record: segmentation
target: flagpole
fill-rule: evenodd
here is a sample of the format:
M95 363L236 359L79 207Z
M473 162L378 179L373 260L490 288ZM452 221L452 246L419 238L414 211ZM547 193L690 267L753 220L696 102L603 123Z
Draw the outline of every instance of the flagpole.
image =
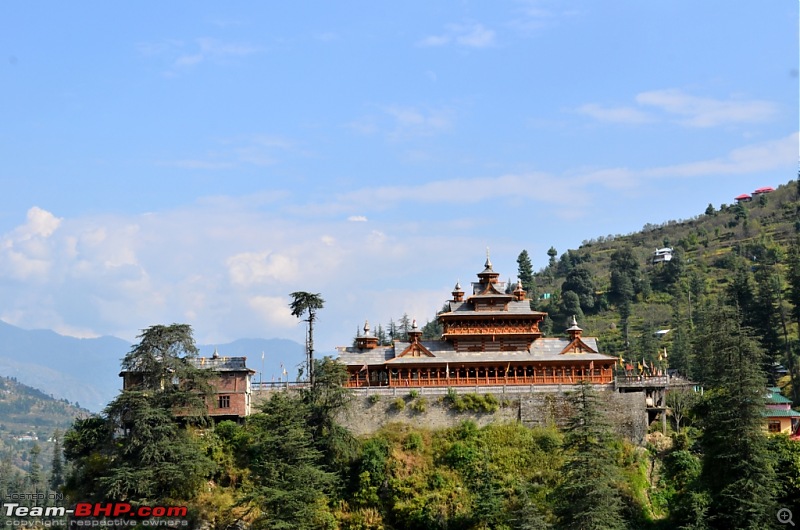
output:
M260 376L261 382L260 386L263 391L263 377L264 365L264 361L265 355L263 349L262 351L261 358L262 364L261 368L261 372Z

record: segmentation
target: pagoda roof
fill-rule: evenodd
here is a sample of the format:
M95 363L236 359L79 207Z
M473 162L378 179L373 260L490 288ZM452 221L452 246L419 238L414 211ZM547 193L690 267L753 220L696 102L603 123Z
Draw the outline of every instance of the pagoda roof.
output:
M486 311L476 311L473 305L468 301L461 302L449 301L450 312L440 313L439 317L449 315L465 316L471 314L482 317L489 316L508 316L509 314L518 315L546 316L546 313L531 310L529 300L516 301L516 300L509 301L506 306L506 310Z
M410 347L411 343L407 342L397 341L392 345L365 351L350 347L339 349L338 362L351 366L372 366L388 364L393 366L404 365L458 363L561 362L577 360L583 361L616 362L617 357L597 353L597 339L584 337L581 341L595 352L571 353L563 351L573 342L567 338L539 338L532 343L530 351L457 351L450 342L439 340L420 341L420 344L432 355L423 357L399 356Z
M486 283L482 282L473 282L473 296L485 295L489 294L492 295L506 295L505 291L498 290L496 283L490 282Z

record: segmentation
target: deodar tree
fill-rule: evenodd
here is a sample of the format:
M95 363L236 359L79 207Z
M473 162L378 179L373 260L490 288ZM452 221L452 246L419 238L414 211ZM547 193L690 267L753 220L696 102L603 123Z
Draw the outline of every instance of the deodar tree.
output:
M308 332L306 340L306 367L309 381L313 386L314 374L314 370L313 353L314 349L313 336L313 327L316 317L316 311L324 307L324 302L319 293L314 294L308 292L298 291L290 294L292 301L290 304L291 314L299 319L307 313Z
M762 529L774 526L777 509L774 502L779 489L763 426L764 418L766 379L761 369L763 352L747 328L741 327L741 316L734 308L721 306L706 309L702 321L697 348L698 361L707 366L703 374L706 387L705 398L696 409L702 431L700 442L702 449L702 480L707 489L710 501L706 520L711 529Z
M608 423L601 411L600 398L590 384L584 381L569 399L574 410L567 424L564 446L567 454L567 460L562 469L563 481L555 493L555 512L558 518L558 528L565 529L600 530L621 530L627 527L623 518L620 485L622 479L616 464L616 454L613 446L614 436Z
M131 384L110 403L100 416L77 421L64 437L64 453L71 466L65 488L74 500L119 501L146 503L163 502L169 499L191 499L198 491L211 465L187 425L204 424L207 417L204 396L208 391L208 372L197 367L189 360L197 355L190 325L174 324L170 326L151 326L139 336L140 342L127 354L122 363L123 370L131 374Z

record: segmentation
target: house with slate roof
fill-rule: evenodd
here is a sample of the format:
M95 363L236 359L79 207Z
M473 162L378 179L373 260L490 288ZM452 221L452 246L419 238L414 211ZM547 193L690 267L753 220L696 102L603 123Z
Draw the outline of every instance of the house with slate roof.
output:
M211 357L203 357L187 358L188 362L198 368L210 370L213 374L209 381L213 393L205 398L209 416L218 421L227 420L240 420L251 413L251 400L252 396L251 377L256 372L246 366L247 357L234 357L220 356L216 349ZM124 370L119 374L123 379L123 390L134 389L141 384L143 374L137 370Z
M538 327L547 314L530 309L530 301L519 281L510 293L494 270L487 253L486 263L468 295L457 282L444 311L436 316L443 329L441 339L424 341L415 320L406 341L395 340L391 345L380 345L377 337L371 334L368 321L356 339L354 347L338 347L338 361L346 366L349 376L346 386L353 388L366 387L449 387L487 385L546 385L575 384L584 380L599 384L613 384L616 357L600 353L596 337L584 337L574 317L565 337L543 337Z

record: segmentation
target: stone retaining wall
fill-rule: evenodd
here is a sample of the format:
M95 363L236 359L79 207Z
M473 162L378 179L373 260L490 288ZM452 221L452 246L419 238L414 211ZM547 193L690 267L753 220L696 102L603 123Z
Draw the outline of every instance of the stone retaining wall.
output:
M444 398L447 389L419 389L417 397L413 397L410 389L400 389L378 393L373 390L370 394L363 392L355 395L349 409L340 415L341 423L357 435L369 435L388 423L401 422L417 427L436 429L456 426L466 420L473 420L479 427L498 422L521 422L525 425L556 425L562 428L572 412L566 395L572 388L552 387L548 389L538 387L533 390L510 392L506 389L479 392L492 394L500 404L498 410L491 412L456 411L451 408ZM643 445L648 425L644 392L617 393L609 389L600 390L602 407L609 421L617 433L638 445ZM475 393L473 389L459 389L458 394ZM425 403L424 410L414 410L424 408L419 406L421 398ZM396 405L397 400L403 401L402 410Z

